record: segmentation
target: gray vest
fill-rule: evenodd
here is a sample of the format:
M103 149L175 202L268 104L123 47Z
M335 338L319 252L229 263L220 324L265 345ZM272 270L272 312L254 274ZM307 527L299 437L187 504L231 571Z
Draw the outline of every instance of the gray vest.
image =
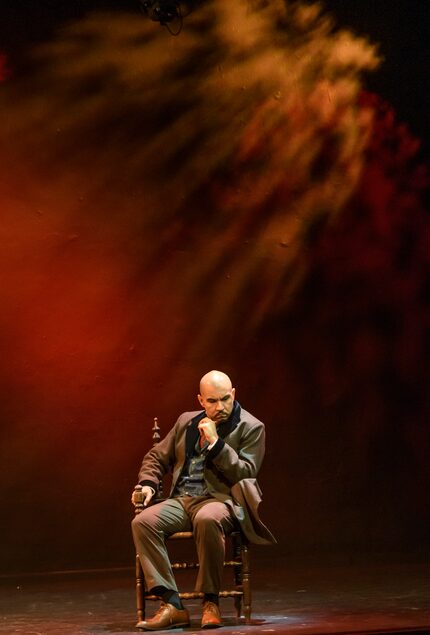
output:
M208 494L206 483L204 479L204 470L207 452L207 442L200 448L199 438L194 448L192 457L186 462L179 478L176 484L172 497L185 496L204 496Z

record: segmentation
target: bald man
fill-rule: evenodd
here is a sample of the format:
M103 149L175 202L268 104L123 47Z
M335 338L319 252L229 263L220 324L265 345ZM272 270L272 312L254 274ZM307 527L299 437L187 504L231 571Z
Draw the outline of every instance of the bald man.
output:
M224 536L239 526L249 541L260 544L274 543L275 539L259 518L257 511L261 498L261 492L255 479L262 463L265 449L264 424L242 408L235 398L235 392L230 379L225 373L214 370L201 377L198 399L203 411L182 413L165 438L145 455L138 475L144 497L144 510L132 520L132 528L134 541L144 574L147 590L164 600L154 617L138 623L137 627L146 630L161 630L190 625L189 614L181 602L165 544L165 537L178 531L193 531L200 565L195 590L204 594L201 628L214 628L222 625L218 599L221 586L225 547ZM156 494L163 476L169 469L173 470L172 485L167 500L148 506Z

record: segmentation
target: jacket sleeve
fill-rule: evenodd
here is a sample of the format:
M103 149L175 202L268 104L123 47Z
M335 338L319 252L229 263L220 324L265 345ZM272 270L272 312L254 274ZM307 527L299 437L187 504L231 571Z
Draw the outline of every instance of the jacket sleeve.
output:
M168 472L170 468L175 462L175 444L176 430L179 419L170 431L161 441L151 448L144 457L141 466L138 477L139 484L143 485L147 485L153 488L157 492L164 475Z
M256 477L262 464L265 452L265 428L262 422L257 421L246 429L238 447L237 451L230 446L222 439L218 439L215 445L208 454L208 458L232 485L243 479Z

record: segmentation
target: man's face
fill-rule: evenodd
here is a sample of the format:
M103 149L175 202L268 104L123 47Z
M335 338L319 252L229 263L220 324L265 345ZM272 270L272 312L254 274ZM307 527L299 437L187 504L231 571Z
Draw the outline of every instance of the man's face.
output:
M205 385L201 390L201 394L198 395L199 402L204 409L208 418L218 423L228 419L233 409L235 394L235 389L219 386Z

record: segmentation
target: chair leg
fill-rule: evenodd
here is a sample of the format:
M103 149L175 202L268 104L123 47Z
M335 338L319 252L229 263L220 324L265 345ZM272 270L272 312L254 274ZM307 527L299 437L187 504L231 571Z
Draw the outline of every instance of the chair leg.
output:
M236 612L236 622L240 624L240 620L242 612L242 596L240 595L236 595L238 596L234 596L234 604Z
M246 624L251 624L251 618L252 603L251 592L250 575L249 550L247 544L242 544L241 550L242 554L242 559L243 567L242 576L244 609L245 621Z
M137 618L138 622L145 620L145 599L144 595L145 591L144 582L144 577L143 572L138 555L136 555L136 598L137 614Z
M242 560L241 545L241 539L240 534L235 532L232 535L233 560L236 562L240 562ZM237 565L239 566L234 566L234 580L237 591L242 584L242 569L241 565ZM234 604L236 611L237 622L239 622L241 617L242 611L242 595L234 596Z

